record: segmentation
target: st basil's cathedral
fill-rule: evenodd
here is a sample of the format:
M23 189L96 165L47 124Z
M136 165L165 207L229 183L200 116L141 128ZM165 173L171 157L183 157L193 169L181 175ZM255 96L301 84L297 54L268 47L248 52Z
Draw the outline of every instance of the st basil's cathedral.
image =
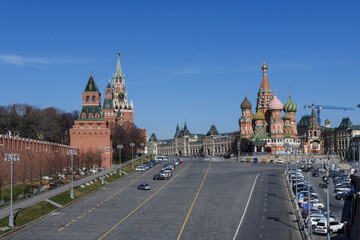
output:
M263 78L258 93L256 109L256 113L253 115L252 106L246 95L241 105L242 115L239 120L240 132L241 152L263 152L272 153L285 150L285 144L289 144L289 146L296 148L300 147L300 140L297 133L297 124L295 117L298 107L292 99L290 94L287 102L283 105L276 95L276 93L271 90L267 76L267 66L264 62L262 66ZM282 117L282 110L286 113Z

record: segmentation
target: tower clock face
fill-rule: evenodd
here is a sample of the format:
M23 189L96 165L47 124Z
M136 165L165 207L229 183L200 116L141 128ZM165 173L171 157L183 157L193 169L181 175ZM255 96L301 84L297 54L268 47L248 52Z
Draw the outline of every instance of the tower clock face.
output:
M121 92L121 93L118 94L118 97L120 101L123 101L125 98L125 94Z

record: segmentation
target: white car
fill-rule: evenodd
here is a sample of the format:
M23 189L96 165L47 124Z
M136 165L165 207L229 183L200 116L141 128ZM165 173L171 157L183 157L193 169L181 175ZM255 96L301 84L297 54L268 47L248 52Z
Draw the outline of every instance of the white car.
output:
M245 158L240 158L240 162L245 162Z
M283 159L282 158L278 158L277 163L283 164L281 163L283 163Z
M137 166L135 170L136 171L145 171L146 170L144 166L140 165L141 166Z
M337 232L342 232L344 228L344 224L339 222L335 220L330 220L330 234ZM316 233L323 234L327 234L327 222L326 220L324 221L322 220L318 222L314 230L315 230Z

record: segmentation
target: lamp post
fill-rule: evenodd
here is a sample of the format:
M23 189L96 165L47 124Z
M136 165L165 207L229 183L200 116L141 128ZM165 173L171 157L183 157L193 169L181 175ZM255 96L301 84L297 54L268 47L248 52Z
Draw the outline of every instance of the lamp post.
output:
M351 144L353 152L353 158L354 164L353 162L354 166L354 170L356 167L355 156L356 146L357 148L356 143L357 142L352 142Z
M105 146L101 146L100 145L99 150L102 151L102 171L101 182L103 186L104 184L104 151L105 151L107 147Z
M133 160L133 148L135 145L135 143L130 143L130 144L132 151L132 169L134 169Z
M238 152L237 157L237 161L239 161L240 149L240 141L238 141L237 144L237 148Z
M5 154L4 159L4 161L10 161L11 165L11 183L10 200L10 212L9 221L9 225L12 229L14 227L14 223L13 208L13 202L12 204L13 198L13 163L14 161L18 161L20 160L20 156L19 154L11 153L9 154Z
M73 149L67 151L67 155L70 155L71 157L71 185L70 198L73 199L74 199L73 184L74 171L73 164L73 156L76 155L77 155L77 150Z
M311 219L310 197L311 197L310 190L310 182L309 165L309 158L306 159L307 165L307 172L308 188L308 220L307 225L309 234L311 237L311 232L312 228L311 224L311 220L310 217Z
M296 184L295 182L296 186L295 185L296 192L296 204L298 204L298 184L297 169L297 149L294 150L295 157L296 173Z
M119 150L119 166L120 164L119 169L119 175L121 176L122 175L121 170L121 150L123 147L123 145L117 145L117 147Z
M288 157L288 153L290 148L290 144L286 143L284 144L286 156L286 178L288 181L289 172Z
M143 149L145 145L144 143L140 143L141 148ZM141 164L142 166L143 164L143 155L142 153Z

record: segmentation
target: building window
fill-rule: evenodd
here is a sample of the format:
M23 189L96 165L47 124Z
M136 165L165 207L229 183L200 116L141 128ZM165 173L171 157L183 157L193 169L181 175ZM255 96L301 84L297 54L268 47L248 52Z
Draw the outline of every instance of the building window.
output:
M89 125L89 129L92 129L92 125Z
M89 102L89 96L86 96L86 102Z
M92 96L92 102L95 102L96 101L96 97L94 96Z
M99 118L99 114L97 112L95 115L95 118Z
M83 113L81 118L84 119L86 119L86 115L87 114Z
M84 127L82 123L80 126L80 129L83 129Z
M108 97L110 95L110 91L108 89L107 93Z
M91 113L89 113L89 118L93 118L93 114Z
M98 125L98 129L101 129L101 125L99 123Z

